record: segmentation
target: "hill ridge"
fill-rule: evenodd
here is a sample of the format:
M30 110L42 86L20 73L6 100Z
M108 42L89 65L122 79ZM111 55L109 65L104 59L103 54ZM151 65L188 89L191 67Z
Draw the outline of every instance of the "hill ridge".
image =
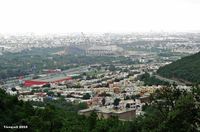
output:
M195 83L200 83L200 52L197 53L186 57L185 57L169 64L159 68L157 72L159 75L168 78L176 78L180 80L184 80L188 82Z

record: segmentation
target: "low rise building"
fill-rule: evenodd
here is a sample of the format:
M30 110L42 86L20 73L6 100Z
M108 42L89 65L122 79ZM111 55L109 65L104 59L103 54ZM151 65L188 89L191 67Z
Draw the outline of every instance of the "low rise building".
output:
M114 116L117 117L118 117L119 120L128 121L129 121L133 120L136 116L136 109L131 108L119 109L118 110L106 108L104 107L100 107L98 108L92 108L81 110L78 112L78 114L88 116L93 112L96 112L99 119L100 118L107 119Z

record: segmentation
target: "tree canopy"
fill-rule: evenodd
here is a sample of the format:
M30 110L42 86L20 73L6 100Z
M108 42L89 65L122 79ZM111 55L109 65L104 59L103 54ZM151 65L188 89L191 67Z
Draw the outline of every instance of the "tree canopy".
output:
M46 101L40 105L29 102L18 101L17 97L8 95L2 90L0 90L0 131L11 131L2 127L5 125L27 125L30 132L34 131L53 132L73 132L103 132L101 131L108 132L147 132L151 131L162 132L184 132L186 131L191 132L195 132L199 131L200 127L200 87L195 87L189 91L177 89L175 85L170 87L158 90L150 96L151 103L145 105L144 110L145 114L136 118L132 121L121 121L116 117L114 117L107 119L98 118L96 113L92 113L89 117L82 116L77 114L77 111L86 107L81 104L77 107L74 107L74 104L67 103L64 99L59 100L55 101ZM33 108L32 105L39 106L38 108ZM19 131L16 129L12 129L12 131Z

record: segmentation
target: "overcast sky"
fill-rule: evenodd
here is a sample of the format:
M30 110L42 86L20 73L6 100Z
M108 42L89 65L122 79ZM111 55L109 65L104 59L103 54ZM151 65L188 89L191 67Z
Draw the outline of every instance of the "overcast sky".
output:
M0 0L0 33L17 33L15 32L23 33L27 32L42 33L55 33L78 32L135 32L140 31L144 32L155 31L200 31L200 0Z

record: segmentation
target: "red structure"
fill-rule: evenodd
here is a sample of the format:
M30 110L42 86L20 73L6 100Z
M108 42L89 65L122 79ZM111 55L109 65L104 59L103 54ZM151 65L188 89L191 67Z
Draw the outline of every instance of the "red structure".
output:
M29 80L25 80L24 85L24 86L29 87L35 85L44 85L49 83L47 82L39 81Z
M24 86L29 87L33 86L34 85L44 85L50 83L57 83L69 80L73 79L71 77L67 77L62 79L51 81L45 81L31 80L25 80L24 82Z

